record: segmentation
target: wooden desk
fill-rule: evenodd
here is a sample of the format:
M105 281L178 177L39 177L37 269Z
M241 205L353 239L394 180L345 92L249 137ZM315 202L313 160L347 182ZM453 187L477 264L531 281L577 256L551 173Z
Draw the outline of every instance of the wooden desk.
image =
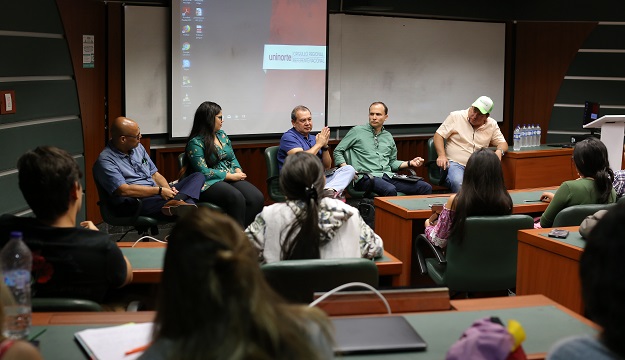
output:
M511 318L520 322L526 331L527 337L523 345L529 359L543 359L550 346L558 340L568 336L584 334L595 335L598 329L593 323L541 295L465 300L455 300L451 302L455 310L447 311L405 314L406 319L415 328L428 344L428 351L356 356L343 356L352 359L442 359L447 350L474 321L489 316L498 316L505 322ZM47 359L81 359L86 357L72 337L75 332L89 328L133 322L137 323L151 321L154 317L154 312L102 313L38 313L33 315L33 324L32 333L40 332L44 327L48 330L39 337L42 356Z
M574 179L578 177L575 167L572 162L572 148L553 147L546 145L542 145L538 147L527 148L517 151L512 151L512 146L502 160L502 166L504 175L504 179L507 189L518 189L551 186L559 186L562 182Z
M396 256L404 264L401 274L394 285L401 286L409 286L410 282L412 262L412 242L414 237L424 231L424 220L431 216L430 204L437 203L446 203L449 195L422 195L418 196L384 197L374 197L374 204L376 208L375 215L375 231L384 240L384 248ZM543 191L554 192L558 187L538 188L513 190L509 191L513 201L513 214L527 214L543 212L549 204L542 202L525 203L524 200L538 200Z
M154 284L159 283L162 275L162 269L165 253L166 243L150 242L139 242L133 247L133 242L119 242L118 245L131 264L133 275L132 283L149 283ZM385 251L383 257L375 261L380 276L390 276L395 287L398 282L403 266L402 262L389 252Z
M579 260L585 246L585 242L578 233L579 226L562 227L570 231L568 239L557 239L546 236L550 229L519 230L518 239L518 249L516 290L518 295L541 294L545 295L579 314L583 314L583 305L581 295L581 287L579 275Z

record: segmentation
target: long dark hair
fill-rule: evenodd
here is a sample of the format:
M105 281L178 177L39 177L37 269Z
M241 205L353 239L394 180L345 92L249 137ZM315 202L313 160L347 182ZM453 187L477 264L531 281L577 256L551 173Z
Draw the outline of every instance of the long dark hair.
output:
M580 259L580 274L583 300L588 317L602 327L600 338L607 347L621 358L625 356L625 342L623 342L625 331L625 309L622 305L625 294L625 267L622 262L625 254L625 203L619 203L608 211L592 230L588 237L587 243Z
M307 326L317 323L321 331L321 335L331 342L327 319L320 310L299 306L289 305L271 289L265 280L257 260L259 256L240 226L226 215L200 207L178 221L171 232L165 257L155 320L154 339L164 338L173 342L172 354L177 359L314 359L319 357L306 330Z
M204 144L205 152L204 156L206 161L209 166L219 161L217 157L217 149L214 143L215 137L215 118L223 109L216 103L208 101L204 101L196 110L192 127L190 134L187 140L187 143L195 137L200 136L204 139Z
M470 157L466 165L462 185L453 202L455 210L454 219L450 231L450 237L462 242L464 226L466 218L470 216L486 215L511 215L513 203L504 183L503 173L500 160L493 151L485 148L481 148L474 152Z
M325 178L322 165L317 157L302 151L288 156L280 173L280 187L288 200L299 200L304 203L304 207L286 230L285 240L282 245L281 256L282 260L293 259L309 259L320 258L320 243L321 231L318 224L319 210L319 201L322 197L325 184Z
M609 201L613 186L614 174L612 170L609 166L608 154L606 146L598 139L592 137L579 142L575 145L573 153L573 160L581 176L593 178L596 187L599 193L599 203L606 203Z

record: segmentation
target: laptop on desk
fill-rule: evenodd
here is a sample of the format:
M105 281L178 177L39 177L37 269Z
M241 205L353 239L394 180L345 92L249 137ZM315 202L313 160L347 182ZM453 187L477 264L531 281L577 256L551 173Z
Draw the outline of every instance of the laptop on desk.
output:
M335 329L335 345L334 352L338 354L351 354L382 353L406 351L423 351L427 348L427 344L403 316L390 316L359 317L339 318L331 319Z

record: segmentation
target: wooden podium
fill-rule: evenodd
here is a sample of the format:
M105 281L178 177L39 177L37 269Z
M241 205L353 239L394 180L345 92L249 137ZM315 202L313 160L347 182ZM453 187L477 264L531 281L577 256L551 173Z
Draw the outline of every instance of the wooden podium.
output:
M608 158L610 166L613 171L621 170L623 154L623 144L625 124L625 115L605 115L600 118L583 126L585 128L601 128L601 140L607 148L608 152Z

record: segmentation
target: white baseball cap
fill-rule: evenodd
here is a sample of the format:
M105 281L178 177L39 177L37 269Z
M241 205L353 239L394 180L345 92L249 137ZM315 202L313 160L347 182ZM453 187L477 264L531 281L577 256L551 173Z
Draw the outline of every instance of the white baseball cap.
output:
M482 114L490 114L494 107L493 101L488 97L486 96L481 96L471 105L479 109Z

